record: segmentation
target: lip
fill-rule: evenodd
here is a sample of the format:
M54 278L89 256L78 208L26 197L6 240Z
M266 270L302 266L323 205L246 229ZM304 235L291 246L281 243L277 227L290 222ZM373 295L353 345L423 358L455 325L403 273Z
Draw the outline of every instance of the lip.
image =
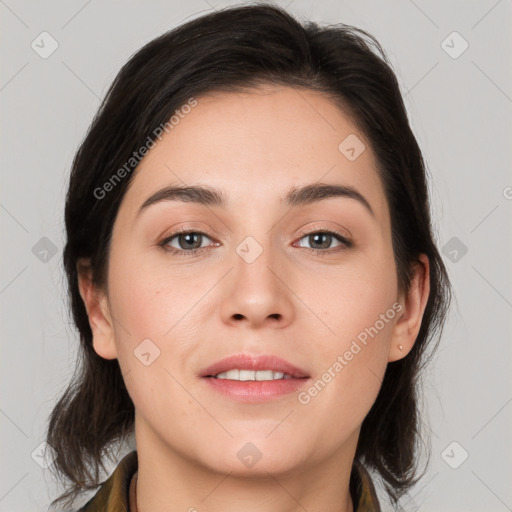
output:
M289 375L293 378L300 379L309 377L306 371L299 368L279 357L272 355L262 355L236 354L220 360L201 371L200 377L213 377L219 373L233 369L258 370L271 370L277 372L282 372Z
M279 398L290 393L295 393L307 383L310 379L309 375L303 370L276 356L268 355L259 355L237 354L221 360L204 369L201 373L202 380L210 389L238 402L259 403ZM227 379L215 379L214 375L232 369L261 370L270 370L282 372L288 374L292 378L266 381L239 381Z
M218 379L211 377L203 377L201 380L207 385L209 389L219 393L226 397L237 402L260 403L280 398L291 393L297 393L311 379L307 378L296 378L267 381L237 381L225 379Z

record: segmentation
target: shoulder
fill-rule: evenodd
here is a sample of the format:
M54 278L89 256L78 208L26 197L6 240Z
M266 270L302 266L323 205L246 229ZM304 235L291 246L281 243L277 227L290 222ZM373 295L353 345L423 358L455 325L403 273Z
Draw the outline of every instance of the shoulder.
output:
M76 512L129 512L129 487L132 476L138 470L138 463L137 452L134 450L126 455L118 464L113 472L107 480L103 482L100 488L92 498Z
M350 490L354 506L354 512L381 512L381 509L374 484L369 473L362 463L359 460L355 459L353 463L352 471L350 479Z
M81 508L76 512L129 512L129 490L131 480L138 468L137 451L132 451L121 460L111 475L101 486L94 496ZM360 461L354 459L350 480L350 491L354 504L354 512L382 512L373 482L369 473Z

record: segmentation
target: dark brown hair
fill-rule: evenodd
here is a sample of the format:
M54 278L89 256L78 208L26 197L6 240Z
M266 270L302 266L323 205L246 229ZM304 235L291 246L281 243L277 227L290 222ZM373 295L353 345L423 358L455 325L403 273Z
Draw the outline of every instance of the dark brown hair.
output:
M389 364L377 399L363 422L355 458L379 473L389 496L394 502L416 482L421 421L418 410L420 370L428 363L439 342L451 296L451 288L445 267L435 244L429 208L426 169L419 147L410 127L397 80L386 55L377 41L365 31L343 24L324 26L311 22L300 22L284 10L268 3L227 8L199 17L154 39L134 54L122 68L111 85L73 161L65 209L67 241L63 255L73 318L80 334L80 354L72 381L49 416L47 442L59 453L52 469L70 482L69 490L51 503L71 503L81 491L90 490L99 485L99 467L111 447L133 435L134 406L125 387L117 360L105 360L94 352L87 313L79 292L77 266L79 258L90 258L94 284L105 287L110 240L113 224L136 165L132 160L129 174L110 188L107 198L101 198L96 191L116 173L148 139L154 140L156 131L189 99L213 91L241 91L264 83L284 85L317 91L327 96L346 112L368 140L376 156L391 215L392 241L400 291L408 291L412 266L423 252L430 259L430 293L417 339L408 356Z

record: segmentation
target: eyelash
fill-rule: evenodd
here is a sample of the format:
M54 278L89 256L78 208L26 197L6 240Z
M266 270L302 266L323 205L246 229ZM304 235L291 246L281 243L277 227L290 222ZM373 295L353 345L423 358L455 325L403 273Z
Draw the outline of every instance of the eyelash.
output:
M354 244L340 233L332 230L317 230L305 234L299 239L301 240L306 237L317 234L324 234L333 235L338 241L342 243L345 247L342 246L337 248L324 250L305 247L300 247L308 252L317 256L325 256L334 252L342 251L352 247ZM178 231L167 237L158 244L160 246L167 252L173 255L182 256L189 255L195 255L209 247L202 247L190 250L186 250L171 248L167 245L170 241L180 235L197 234L210 238L208 235L200 231L194 230L185 230L187 229Z

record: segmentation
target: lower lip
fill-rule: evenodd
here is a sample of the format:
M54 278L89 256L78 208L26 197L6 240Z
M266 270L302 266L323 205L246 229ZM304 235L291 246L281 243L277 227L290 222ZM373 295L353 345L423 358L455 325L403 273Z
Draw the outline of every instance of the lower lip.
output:
M235 400L243 402L263 402L281 397L281 396L296 392L306 384L310 379L304 378L279 379L270 381L239 381L227 379L219 379L211 377L203 377L207 384L212 389Z

